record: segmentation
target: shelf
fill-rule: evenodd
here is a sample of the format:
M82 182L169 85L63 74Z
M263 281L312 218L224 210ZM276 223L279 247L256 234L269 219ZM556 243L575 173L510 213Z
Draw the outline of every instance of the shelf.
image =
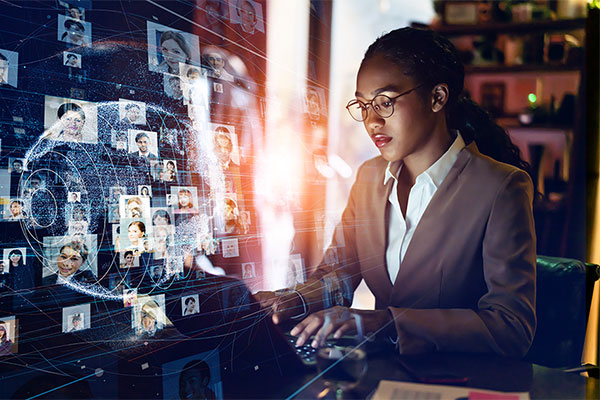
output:
M514 65L510 66L504 65L484 65L480 66L468 65L465 66L465 74L489 74L512 73L526 73L549 72L580 72L581 67L574 65L551 65L547 64L535 65L527 64L529 65Z
M431 29L448 36L473 35L479 35L491 33L536 33L538 32L543 33L551 31L558 31L580 29L584 29L586 24L586 18L578 18L574 19L549 20L541 21L534 21L523 23L487 23L482 25L478 24L468 25L442 25ZM410 25L416 27L422 27L427 26L420 23L413 23Z

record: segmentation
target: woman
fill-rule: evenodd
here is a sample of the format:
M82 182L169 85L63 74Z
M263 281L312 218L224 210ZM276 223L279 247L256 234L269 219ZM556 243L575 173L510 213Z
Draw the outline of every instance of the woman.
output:
M126 217L131 218L144 218L143 211L143 203L140 197L132 197L127 200L126 207Z
M135 267L134 262L134 256L133 251L128 250L128 251L125 252L123 257L125 262L124 264L121 264L121 268L131 268Z
M82 132L86 117L85 113L79 105L75 103L64 103L58 108L57 115L59 120L60 128L59 140L77 142L82 141L83 137Z
M144 238L146 234L146 230L145 225L142 221L134 221L129 224L128 229L128 238L132 247L138 249L143 249L143 242L142 238Z
M21 250L17 249L14 249L9 252L8 258L9 264L9 271L14 271L14 268L18 268L23 266L24 265L23 254Z
M20 200L12 200L9 205L10 215L7 219L11 221L20 220L26 217L23 211L23 202Z
M4 355L8 355L11 354L12 342L9 337L8 330L6 325L4 321L0 321L0 356Z
M53 274L44 278L42 283L45 285L51 285L59 282L59 275L62 281L68 280L77 282L92 283L95 281L94 275L89 269L81 270L81 268L85 263L89 255L89 252L86 245L78 241L73 243L73 241L62 246L60 249L57 260L57 274Z
M159 209L154 212L152 219L153 225L158 226L171 225L171 218L169 214L166 210Z
M155 251L154 258L157 259L162 259L167 257L170 244L169 237L169 232L166 226L156 226L154 234L155 247Z
M163 174L162 180L165 182L175 182L176 180L176 173L177 175L175 162L171 160L167 160L164 165L165 167Z
M199 312L196 308L196 301L194 297L187 297L184 301L184 309L183 316L184 316L195 314Z
M173 31L166 31L161 34L159 46L163 61L158 65L157 72L166 72L170 74L179 75L179 63L184 63L189 64L191 57L191 51L184 37L181 33Z
M151 197L150 192L150 190L148 186L142 186L140 190L140 196L147 197Z
M178 193L178 207L175 211L176 214L183 213L199 213L194 207L192 195L191 190L181 188Z
M287 318L308 316L291 331L300 346L314 333L313 347L321 345L330 333L337 337L358 332L375 333L392 340L401 354L441 351L495 353L515 357L524 357L532 341L535 329L535 237L532 213L533 185L517 149L510 141L508 135L471 101L459 97L463 89L464 70L454 46L446 39L431 31L403 27L380 37L367 50L357 75L356 98L346 106L354 118L362 122L381 156L366 162L360 169L332 245L345 253L345 260L331 267L322 264L306 283L280 297L268 292L257 295L263 305L273 309L276 324ZM353 292L363 278L376 298L376 310L370 311L349 309Z

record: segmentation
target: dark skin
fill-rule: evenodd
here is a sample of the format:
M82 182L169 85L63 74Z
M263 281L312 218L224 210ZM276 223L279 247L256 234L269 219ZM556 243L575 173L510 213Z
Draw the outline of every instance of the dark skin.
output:
M398 196L402 211L405 216L410 191L417 177L442 156L450 146L453 140L447 127L444 109L449 97L448 87L444 82L436 85L430 90L424 87L419 90L415 90L393 100L394 114L387 118L382 118L367 105L368 111L364 124L367 132L379 150L384 159L391 162L402 160L403 164L398 179ZM364 334L374 332L394 325L390 313L386 310L358 310L337 306L326 310L322 310L312 313L293 328L291 334L298 337L296 345L300 346L306 343L314 335L311 345L316 348L323 345L327 337L332 334L336 338L346 335L355 335L358 330L352 314L359 314ZM400 67L378 55L363 63L358 73L356 98L366 104L380 93L392 98L420 85L412 77L405 75ZM297 292L279 296L271 292L260 292L256 296L264 308L269 308L273 313L272 320L277 324L298 314L302 307L302 302Z

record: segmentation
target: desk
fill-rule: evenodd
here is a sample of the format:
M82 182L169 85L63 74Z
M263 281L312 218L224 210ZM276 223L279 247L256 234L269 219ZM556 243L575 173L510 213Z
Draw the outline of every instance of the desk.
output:
M353 398L365 398L373 392L381 379L406 381L410 382L414 381L406 371L406 367L420 376L438 375L443 373L469 377L468 387L505 391L529 392L532 399L599 399L599 380L563 372L517 360L494 356L450 353L409 356L398 356L390 353L368 357L368 370L361 382L350 394ZM286 398L292 395L299 399L315 399L324 388L322 379L313 379L318 375L316 371L300 375L273 391L268 391L261 394L256 393L257 397ZM329 393L327 398L333 398L333 394Z

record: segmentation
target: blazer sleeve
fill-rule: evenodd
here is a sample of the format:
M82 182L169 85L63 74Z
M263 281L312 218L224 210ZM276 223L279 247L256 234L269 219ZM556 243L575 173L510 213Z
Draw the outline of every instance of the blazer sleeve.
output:
M356 218L357 193L361 190L361 174L364 164L358 170L356 179L351 189L347 204L341 219L335 230L330 246L325 254L336 254L338 258L333 261L323 259L317 268L310 276L306 283L295 288L304 299L307 306L306 314L338 305L351 306L354 291L360 283L362 278L356 247L356 230L360 224Z
M506 356L523 357L528 350L533 339L536 324L535 307L535 275L536 255L535 232L532 210L533 186L528 175L520 170L513 170L505 179L496 195L489 215L482 245L483 269L487 291L479 300L476 309L414 309L390 307L398 337L398 349L401 354L407 354L431 351L492 352Z

